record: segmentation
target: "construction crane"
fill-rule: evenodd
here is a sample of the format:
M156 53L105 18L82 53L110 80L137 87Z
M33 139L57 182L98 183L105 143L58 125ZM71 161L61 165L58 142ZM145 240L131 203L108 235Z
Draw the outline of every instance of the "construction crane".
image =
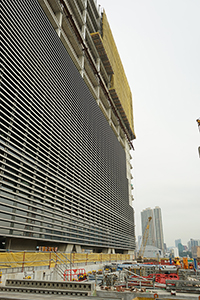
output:
M149 231L150 223L152 219L152 217L149 217L148 220L147 225L146 227L143 235L141 244L140 249L138 254L138 258L137 260L138 262L142 262L143 261L143 257L147 242L149 234Z
M196 120L198 124L199 129L200 131L200 118Z
M196 120L197 122L199 131L200 131L200 118ZM200 156L200 145L198 148L199 158Z

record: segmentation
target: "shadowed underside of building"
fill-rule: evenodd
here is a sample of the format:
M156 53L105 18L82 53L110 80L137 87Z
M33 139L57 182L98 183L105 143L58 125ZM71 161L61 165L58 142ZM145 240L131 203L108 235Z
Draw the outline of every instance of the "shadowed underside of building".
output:
M130 162L131 141L134 135L130 119L126 114L126 104L116 107L117 88L112 99L110 92L114 72L110 64L106 71L106 63L95 45L91 33L102 27L102 20L93 1L88 1L87 8L82 1L70 1L72 12L68 17L69 10L66 1L9 1L1 2L1 9L3 29L1 36L2 43L1 56L0 86L1 98L1 120L0 152L1 160L0 191L0 248L15 249L34 249L38 246L58 247L59 250L69 252L73 250L90 249L96 252L112 251L120 253L135 250L134 214L132 204ZM79 7L83 19L87 14L97 22L97 29L89 26L78 25L79 19L76 15ZM88 42L90 51L85 48Z

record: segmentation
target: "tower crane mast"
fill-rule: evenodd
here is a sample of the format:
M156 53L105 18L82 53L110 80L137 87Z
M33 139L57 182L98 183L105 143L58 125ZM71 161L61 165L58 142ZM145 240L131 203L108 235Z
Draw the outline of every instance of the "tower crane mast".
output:
M146 225L146 227L143 235L142 238L141 246L138 254L138 262L143 260L143 256L145 251L146 246L149 234L149 231L150 223L152 219L152 217L148 217L147 227Z
M197 122L199 131L200 131L200 118L196 120ZM199 158L200 156L200 145L198 148Z

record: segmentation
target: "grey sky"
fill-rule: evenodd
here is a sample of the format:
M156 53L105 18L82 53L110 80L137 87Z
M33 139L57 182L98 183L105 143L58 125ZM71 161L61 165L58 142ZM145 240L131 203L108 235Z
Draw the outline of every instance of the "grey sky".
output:
M134 118L135 130L137 138L134 142L135 151L133 153L134 199L133 205L135 209L136 225L136 236L141 235L140 213L143 208L159 206L162 211L164 238L168 246L173 246L175 239L181 238L184 245L191 238L200 239L200 159L196 150L200 144L200 134L197 127L196 120L200 115L200 0L126 0L120 1L98 0L98 4L105 9L107 16L133 95Z

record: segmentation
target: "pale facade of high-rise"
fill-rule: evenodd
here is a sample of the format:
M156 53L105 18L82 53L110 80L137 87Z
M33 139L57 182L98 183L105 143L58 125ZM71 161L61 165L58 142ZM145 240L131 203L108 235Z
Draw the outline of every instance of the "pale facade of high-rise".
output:
M148 219L150 217L152 217L152 220L150 221L149 228L149 233L147 241L147 245L151 245L163 250L164 250L164 243L163 232L162 219L161 210L157 205L154 209L148 208L144 209L141 213L142 233L143 236L145 229L147 225Z
M154 219L155 236L156 237L155 242L155 246L160 249L164 250L164 243L163 232L162 219L161 210L157 205L153 210L153 214L154 216L153 221Z
M179 244L181 244L181 239L177 239L176 241L175 239L175 247L178 247Z
M149 233L147 241L147 245L150 245L155 246L155 232L153 224L153 211L151 208L145 208L141 213L142 230L142 237L144 233L147 226L148 220L150 216L152 219L150 222L149 227Z

